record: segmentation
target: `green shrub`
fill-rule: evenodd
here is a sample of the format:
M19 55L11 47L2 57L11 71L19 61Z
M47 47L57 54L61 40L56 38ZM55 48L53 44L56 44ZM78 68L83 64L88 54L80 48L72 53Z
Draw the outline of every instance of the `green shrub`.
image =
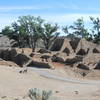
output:
M49 90L49 91L37 89L38 88L34 88L29 90L29 94L28 94L31 100L50 100L51 94L52 96L52 91Z

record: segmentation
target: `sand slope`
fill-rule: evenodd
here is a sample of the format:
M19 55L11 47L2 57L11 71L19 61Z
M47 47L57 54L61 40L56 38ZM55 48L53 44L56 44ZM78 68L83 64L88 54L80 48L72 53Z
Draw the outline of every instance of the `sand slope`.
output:
M53 96L57 98L57 100L99 100L100 96L100 86L95 85L79 84L67 82L65 82L57 80L45 78L40 76L35 72L31 71L33 70L28 70L28 73L26 74L21 74L18 72L22 69L20 68L12 67L8 67L0 66L0 100L16 100L14 99L19 98L19 100L30 100L27 96L28 91L30 88L34 88L47 89L52 90L54 94ZM57 76L57 72L58 74L57 70L53 71L46 70L42 69L47 72L49 72L48 71L54 74L55 72ZM59 91L59 93L54 92L56 91ZM78 94L75 92L78 91ZM60 74L60 71L59 72ZM62 71L61 72L62 74Z

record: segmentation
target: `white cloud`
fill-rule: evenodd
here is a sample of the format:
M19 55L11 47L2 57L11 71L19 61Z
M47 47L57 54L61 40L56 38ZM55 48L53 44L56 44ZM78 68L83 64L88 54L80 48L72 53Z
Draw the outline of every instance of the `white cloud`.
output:
M7 12L17 10L38 10L51 8L48 6L49 7L45 6L36 6L32 5L34 6L20 6L8 7L10 6L6 7L0 7L0 12Z
M62 15L58 14L54 14L50 15L44 14L46 15L41 14L40 16L46 20L48 22L56 23L56 22L61 26L66 25L70 25L79 18L83 17L85 23L88 24L89 24L90 21L89 16L91 16L95 17L95 18L100 16L100 14L81 14L75 13L77 14L60 14ZM0 31L4 26L9 25L13 22L17 20L18 16L21 16L23 14L10 15L12 14L0 14ZM39 16L35 14L34 14L33 16Z
M17 16L10 15L8 14L2 15L4 14L0 14L0 32L2 29L3 28L6 26L11 25L11 23L15 21L16 19L17 21Z
M90 16L95 17L95 18L100 16L100 14L81 14L75 13L77 14L60 14L62 15L58 14L57 15L53 15L49 16L51 15L46 16L42 16L49 21L56 22L64 24L66 23L67 24L68 23L69 24L75 21L79 18L83 18L83 19L86 23L90 21L90 17L89 19Z

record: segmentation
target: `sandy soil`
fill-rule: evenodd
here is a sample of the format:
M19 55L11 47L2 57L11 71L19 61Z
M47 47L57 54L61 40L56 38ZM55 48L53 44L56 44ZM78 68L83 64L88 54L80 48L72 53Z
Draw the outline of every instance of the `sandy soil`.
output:
M34 88L45 89L52 90L54 95L53 96L58 100L100 100L100 85L93 85L83 84L79 84L67 82L65 82L57 80L45 78L41 76L40 76L35 72L31 71L33 70L28 70L28 73L24 74L20 74L19 71L23 69L15 67L0 66L0 100L16 100L18 97L18 100L30 100L27 95L30 88ZM56 69L57 70L53 70L52 73L57 75L59 73L63 73L63 71L60 71ZM49 71L50 73L50 70L43 70L45 71ZM58 91L57 93L55 92Z

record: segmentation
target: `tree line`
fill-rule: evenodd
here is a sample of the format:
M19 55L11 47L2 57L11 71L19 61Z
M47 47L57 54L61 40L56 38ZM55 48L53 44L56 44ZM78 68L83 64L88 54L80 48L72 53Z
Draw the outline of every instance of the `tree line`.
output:
M10 26L6 26L4 27L6 28L2 29L1 34L6 35L11 39L13 39L17 42L17 46L21 48L26 47L32 48L34 52L34 49L35 51L37 41L40 39L42 40L44 45L46 49L49 49L50 47L57 38L61 33L59 32L59 28L60 28L57 23L53 24L47 22L43 19L40 16L36 17L29 15L27 16L20 16L17 21L13 22ZM85 28L84 22L83 18L80 18L76 20L73 24L69 26L67 25L62 27L62 31L66 34L67 37L73 38L77 37L80 38L84 38L95 43L100 44L100 20L97 16L97 18L90 17L91 25L92 25L91 29L89 29Z

